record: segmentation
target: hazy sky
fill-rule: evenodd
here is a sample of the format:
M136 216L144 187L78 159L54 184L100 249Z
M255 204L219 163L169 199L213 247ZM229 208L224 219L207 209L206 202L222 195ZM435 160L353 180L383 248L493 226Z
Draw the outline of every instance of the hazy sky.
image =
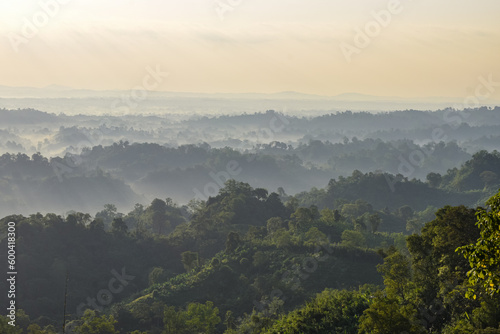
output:
M491 75L500 82L500 0L401 0L398 8L395 0L386 1L372 0L177 0L51 0L31 1L0 1L0 85L41 87L54 84L80 88L103 89L130 89L141 84L148 73L146 67L159 67L170 75L158 85L158 90L197 92L264 92L296 91L313 94L334 95L348 92L392 96L466 96L472 94L479 84L478 77ZM356 27L372 27L369 45L355 45ZM375 21L372 12L387 11L389 7L394 11L385 27ZM341 44L355 50L349 63L341 50ZM494 92L494 98L500 98L500 85Z

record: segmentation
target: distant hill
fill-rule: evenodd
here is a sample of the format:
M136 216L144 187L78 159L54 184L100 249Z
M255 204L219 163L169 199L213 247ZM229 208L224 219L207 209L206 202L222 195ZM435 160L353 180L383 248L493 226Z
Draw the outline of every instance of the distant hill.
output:
M4 109L0 109L0 119L2 124L36 124L50 122L54 122L57 120L57 116L55 114L51 114L33 109L8 110Z

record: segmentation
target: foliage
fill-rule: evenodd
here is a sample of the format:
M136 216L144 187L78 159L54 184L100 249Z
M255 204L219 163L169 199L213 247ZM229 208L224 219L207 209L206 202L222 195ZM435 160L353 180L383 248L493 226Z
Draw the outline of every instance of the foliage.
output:
M384 284L386 288L386 292L388 297L398 300L400 303L405 304L409 298L409 291L411 287L410 282L411 282L410 261L393 247L390 247L388 254L384 259L384 263L377 266L377 268L382 274L384 278Z
M369 291L362 292L342 290L329 290L327 289L317 295L314 299L303 306L285 315L275 322L272 327L263 332L268 334L275 333L287 333L291 334L312 333L349 333L353 334L358 332L358 321L363 312L369 306Z
M94 310L86 310L78 325L74 329L76 333L83 334L116 334L117 332L114 327L114 325L116 322L112 316L103 315L99 317Z
M126 274L135 277L131 281L127 281L121 292L113 294L113 302L118 302L132 293L148 287L148 276L153 267L164 268L177 273L182 271L182 264L180 260L180 252L169 245L164 240L151 237L137 237L130 234L123 234L117 238L116 230L107 232L101 228L95 228L96 224L85 224L84 214L74 213L65 218L52 214L34 214L28 217L20 216L9 216L0 220L0 236L9 221L15 222L18 236L16 243L16 254L20 271L30 279L17 280L16 298L23 302L23 308L42 328L50 324L60 327L61 310L64 303L65 277L69 275L68 286L67 313L68 317L75 317L78 306L89 298L96 298L98 292L103 289L109 289L109 282L114 276L113 271L120 273L124 270ZM0 248L7 249L7 239L0 239ZM7 281L0 281L0 290L5 291ZM6 258L2 257L0 263L6 267ZM113 285L117 289L122 285L118 282ZM44 322L40 317L51 319Z
M221 318L219 316L219 311L217 307L214 307L212 301L208 301L204 304L196 303L190 303L186 310L182 310L176 311L174 307L166 307L164 315L164 334L181 334L202 333L211 334L215 333L216 326L221 322Z
M8 322L12 320L2 315L1 317L0 315L0 331L1 333L10 334L21 334L22 330L18 327L10 325L9 324Z
M369 308L365 310L359 321L359 333L364 334L409 333L424 333L424 329L420 327L416 321L416 310L410 305L401 305L397 299L387 297L377 294L374 301Z
M500 192L487 200L488 209L478 208L477 213L477 226L480 232L480 236L475 243L457 248L457 251L464 255L469 262L471 269L467 274L471 287L467 293L467 297L476 299L478 294L483 291L492 296L500 291Z

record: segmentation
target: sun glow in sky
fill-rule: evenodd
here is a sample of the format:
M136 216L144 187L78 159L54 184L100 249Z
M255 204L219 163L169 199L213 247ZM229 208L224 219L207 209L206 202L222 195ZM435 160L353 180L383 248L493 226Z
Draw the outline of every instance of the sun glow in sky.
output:
M485 77L491 74L500 83L500 0L471 1L467 0L352 0L312 0L308 1L286 0L142 0L42 0L38 1L2 1L0 7L0 85L40 87L54 85L93 89L129 89L141 83L148 67L159 66L170 74L157 90L195 92L259 92L266 93L289 91L326 95L334 95L349 92L388 96L416 97L421 96L467 96L477 87L479 75ZM376 30L371 30L367 45L356 44L356 28L363 30L369 25ZM386 24L377 23L372 12L390 14L384 17ZM355 48L356 52L345 55L345 45ZM397 13L391 14L388 8L399 3ZM500 85L492 97L500 99Z

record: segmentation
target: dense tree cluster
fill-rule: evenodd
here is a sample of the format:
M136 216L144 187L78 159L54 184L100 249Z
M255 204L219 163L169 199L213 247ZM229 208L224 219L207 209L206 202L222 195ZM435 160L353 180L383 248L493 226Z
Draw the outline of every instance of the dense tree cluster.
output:
M429 216L404 205L394 212L374 209L368 202L358 200L338 210L299 206L292 196L284 205L278 194L229 179L216 197L189 207L179 207L170 199L156 199L147 207L138 206L128 214L120 214L112 204L94 216L74 211L65 217L54 215L9 216L2 219L2 234L8 221L15 221L19 235L18 244L19 270L29 278L19 281L19 297L22 307L18 312L18 328L7 327L3 317L0 323L5 333L56 333L61 324L65 284L68 288L66 322L67 328L79 333L312 333L493 333L499 328L500 310L497 283L499 194L488 200L489 209L445 206L420 230L407 236L400 233L378 232L387 217L404 222ZM130 280L119 294L105 294L110 280L119 273Z
M401 111L391 114L393 124L402 125L396 130L385 123L387 116L345 112L310 119L291 117L285 135L302 137L293 143L280 139L265 144L248 143L237 149L206 143L169 146L156 143L130 143L124 140L85 147L80 153L46 159L41 153L0 155L0 210L8 215L0 220L0 249L7 248L7 222L15 222L17 269L19 273L17 327L9 326L5 317L0 317L0 333L58 334L65 323L67 333L153 334L162 333L443 333L500 333L499 271L500 209L500 153L465 149L477 145L471 142L425 142L425 135L407 120L415 118L424 130L446 111L432 112ZM271 113L190 120L193 130L178 135L188 137L207 126L223 124L230 133L242 120L247 122L247 134L279 113ZM54 137L61 143L86 137L87 128L61 126ZM409 174L397 170L402 158L420 151L428 157ZM362 123L378 125L377 136L366 138L349 137ZM460 139L463 133L478 131L459 123L447 133ZM8 214L14 212L37 212L40 207L51 206L56 200L58 213ZM482 107L471 118L483 123L493 111ZM50 122L58 117L29 110L24 113ZM332 135L327 128L335 123L345 126L346 133ZM168 195L181 193L192 201L182 206ZM12 123L27 121L5 110L0 110ZM162 127L143 134L162 137ZM136 195L137 191L153 195L147 200ZM87 208L75 210L75 203L87 203ZM28 194L37 200L20 204ZM6 280L0 282L0 291L6 290ZM124 129L104 127L119 134ZM8 267L3 256L0 266Z

